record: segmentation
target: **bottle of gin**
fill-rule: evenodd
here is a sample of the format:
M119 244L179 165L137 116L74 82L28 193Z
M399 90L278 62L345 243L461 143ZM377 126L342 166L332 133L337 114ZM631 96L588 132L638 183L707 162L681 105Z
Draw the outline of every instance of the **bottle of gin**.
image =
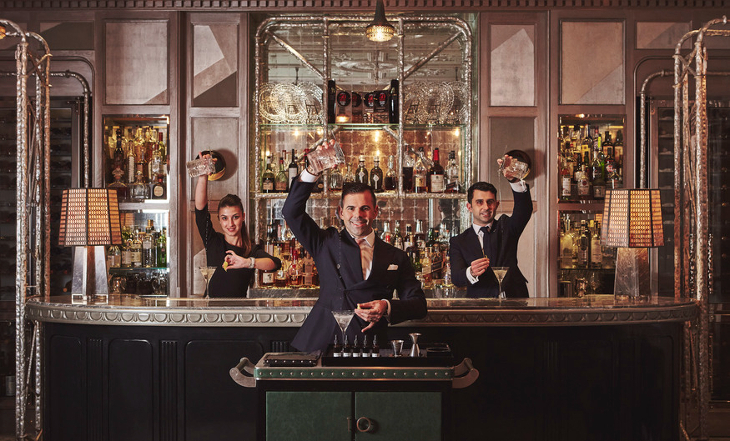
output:
M388 170L386 174L384 179L384 183L383 187L385 191L392 191L396 190L398 180L396 172L394 168L394 158L392 154L388 158Z
M384 185L383 172L379 165L379 158L377 155L374 160L374 165L370 172L370 185L373 189L374 192L380 192L384 191Z
M368 172L365 166L365 158L361 155L359 158L359 165L355 173L355 182L365 184L369 184L368 176Z

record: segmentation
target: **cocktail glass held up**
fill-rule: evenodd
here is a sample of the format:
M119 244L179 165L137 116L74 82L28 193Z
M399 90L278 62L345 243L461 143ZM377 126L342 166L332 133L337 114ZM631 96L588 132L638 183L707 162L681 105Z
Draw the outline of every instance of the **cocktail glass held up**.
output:
M502 157L502 161L499 167L499 173L506 177L505 173L509 174L509 175L518 179L523 179L529 174L530 168L528 164L515 157L509 157L512 158L507 160L508 156L506 155Z
M200 266L199 269L206 283L205 295L203 296L208 299L209 295L208 288L210 279L214 273L217 267L211 266Z
M308 159L311 170L317 173L319 173L345 163L345 156L338 142L333 138L326 142L321 144L316 148L308 153L305 157Z
M508 271L509 267L491 267L498 281L499 285L499 290L498 299L506 299L506 293L502 289L502 282Z
M215 162L211 156L206 156L201 158L197 158L186 163L186 167L188 171L190 177L193 178L204 175L208 175L215 172Z
M354 316L354 310L333 310L332 313L338 325L341 330L342 336L342 341L344 345L345 339L345 332L352 320Z

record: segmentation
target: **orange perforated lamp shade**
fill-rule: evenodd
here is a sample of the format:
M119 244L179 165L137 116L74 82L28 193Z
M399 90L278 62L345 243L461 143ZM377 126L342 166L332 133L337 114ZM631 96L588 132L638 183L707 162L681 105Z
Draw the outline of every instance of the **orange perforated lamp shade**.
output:
M108 295L107 271L104 245L122 244L119 208L116 189L73 188L64 190L62 196L61 218L59 229L59 246L75 246L72 285L72 296L86 300L87 294L104 296Z
M603 218L601 243L606 246L617 247L616 270L614 288L614 293L617 298L642 299L650 295L650 278L647 248L664 245L660 192L658 189L615 189L606 191Z

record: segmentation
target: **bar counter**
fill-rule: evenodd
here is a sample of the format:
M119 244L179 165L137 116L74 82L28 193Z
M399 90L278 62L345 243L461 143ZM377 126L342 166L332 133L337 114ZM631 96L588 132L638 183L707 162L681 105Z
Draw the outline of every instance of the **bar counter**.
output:
M448 343L456 359L470 358L481 374L472 386L454 391L451 411L453 432L444 441L493 439L506 440L643 440L648 439L679 440L680 380L684 324L699 312L695 301L656 297L644 302L617 301L611 296L598 295L581 298L537 298L513 300L475 299L428 299L428 317L390 327L389 337L407 340L410 332L422 333L419 343ZM316 299L310 298L207 299L173 299L118 295L103 301L73 302L70 296L30 299L26 308L28 319L40 322L43 378L44 438L48 441L73 439L198 440L254 440L258 413L256 390L239 387L227 374L243 356L255 362L265 353L290 350L289 344Z

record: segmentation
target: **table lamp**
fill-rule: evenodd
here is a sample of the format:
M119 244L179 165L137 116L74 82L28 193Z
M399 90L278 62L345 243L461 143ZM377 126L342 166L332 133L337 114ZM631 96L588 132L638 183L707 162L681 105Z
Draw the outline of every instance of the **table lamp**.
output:
M648 297L650 292L650 279L647 247L656 247L664 245L660 192L658 189L614 189L606 191L601 241L604 246L617 247L614 293L617 298L641 298Z
M106 264L105 245L122 244L119 208L116 189L72 188L63 191L59 236L59 246L75 246L74 257L72 287L72 299L87 300L87 294L102 296L108 296L109 290Z

